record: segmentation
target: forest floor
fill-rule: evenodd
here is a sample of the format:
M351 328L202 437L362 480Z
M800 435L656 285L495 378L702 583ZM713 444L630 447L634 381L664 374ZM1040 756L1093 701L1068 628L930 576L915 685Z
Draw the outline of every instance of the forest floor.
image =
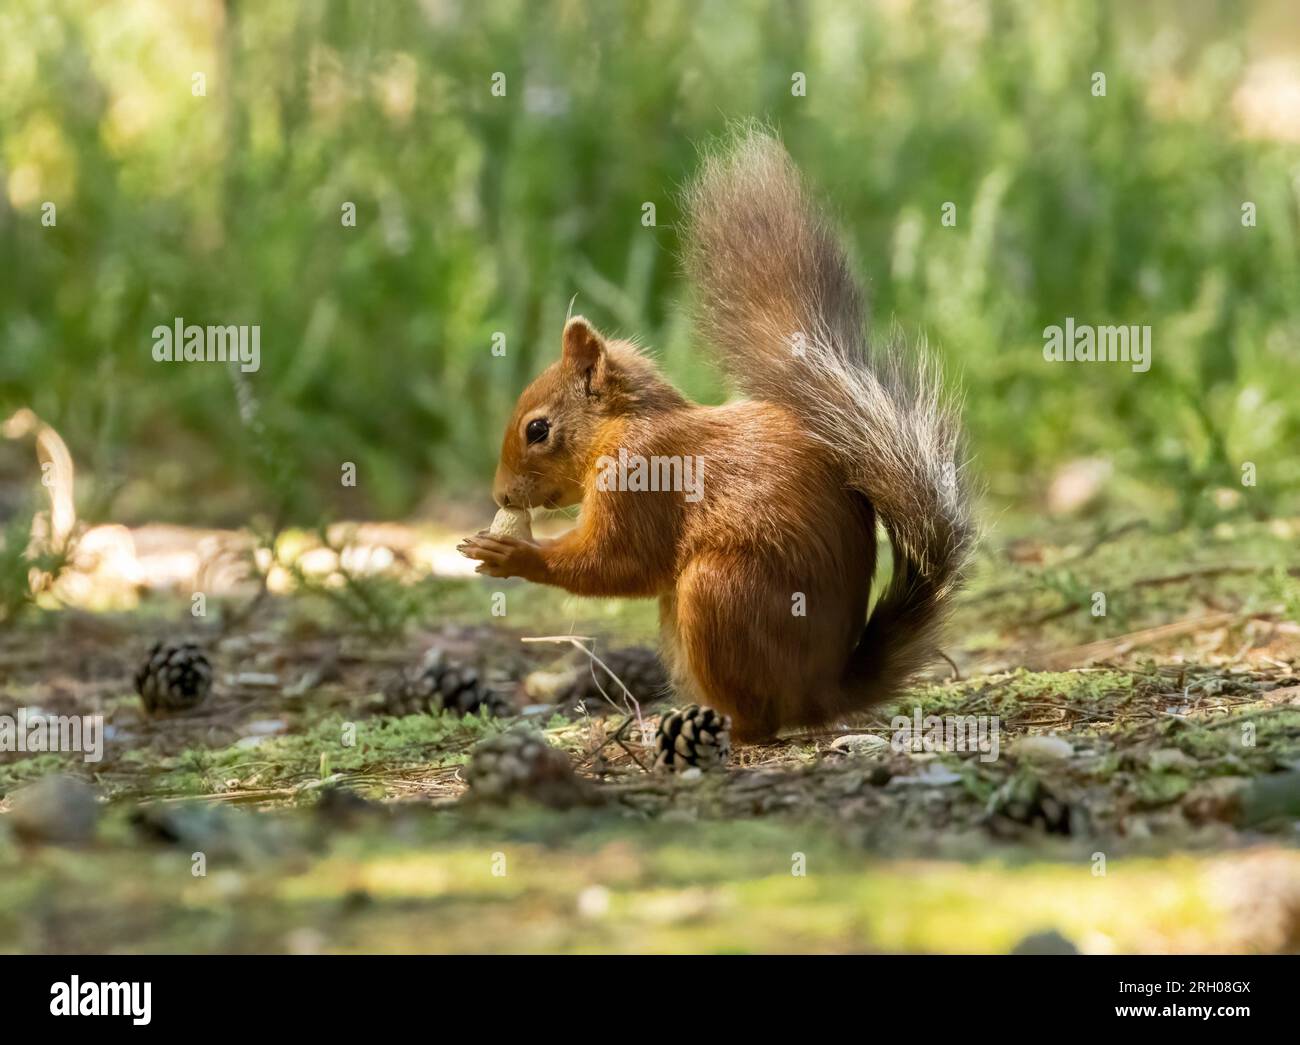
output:
M373 573L292 574L286 593L215 595L199 618L189 593L155 594L122 608L41 610L0 633L0 714L102 715L107 734L100 762L65 753L0 753L0 952L405 952L890 951L1279 952L1300 946L1300 520L1223 523L1211 530L1163 532L1142 523L1025 533L988 542L951 624L945 660L896 702L850 724L735 751L726 769L687 778L646 772L647 751L621 712L546 691L545 681L582 675L580 653L522 637L591 635L597 655L654 642L654 604L587 600L514 582L399 576L388 554ZM465 801L464 766L474 745L513 719L399 712L382 696L390 679L433 647L480 672L590 780L594 800L569 809ZM147 717L131 680L153 639L194 636L209 652L217 675L212 697L190 712ZM99 824L79 845L42 843L12 829L14 793L51 772L80 777L99 795ZM996 726L997 749L908 751L893 743L895 715L912 716L976 716ZM648 724L672 702L661 690L636 692ZM492 616L492 591L505 591L507 613Z

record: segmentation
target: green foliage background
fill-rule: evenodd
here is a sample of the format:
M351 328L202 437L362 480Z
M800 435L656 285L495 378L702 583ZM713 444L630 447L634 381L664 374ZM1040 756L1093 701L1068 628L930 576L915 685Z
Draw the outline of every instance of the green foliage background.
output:
M1300 132L1261 134L1248 127L1239 102L1257 61L1300 53L1289 3L1120 4L1082 0L894 0L890 3L654 0L529 2L309 0L299 3L6 0L0 18L0 410L29 405L63 433L82 469L81 497L112 517L236 523L279 504L293 517L402 515L466 493L483 498L507 408L530 375L554 354L569 301L613 332L638 335L691 393L715 401L722 393L684 319L686 292L675 264L675 190L693 171L696 146L740 116L770 119L842 222L871 286L876 318L928 339L964 386L977 465L996 504L1033 509L1060 463L1084 455L1113 461L1116 498L1197 514L1218 485L1240 489L1241 462L1257 463L1256 511L1275 510L1300 488ZM246 381L257 412L242 421L231 376L220 365L159 365L150 360L151 329L180 315L192 323L260 323L263 367ZM1145 375L1121 366L1045 365L1041 329L1064 321L1152 325L1155 363ZM358 462L358 488L339 486L341 461ZM958 227L940 226L943 202L957 203ZM357 228L341 227L342 202L357 204ZM1241 226L1244 200L1258 205L1258 227ZM43 201L57 203L57 227L40 225ZM793 72L807 74L807 98L791 96ZM490 355L493 332L506 333L507 357ZM507 96L490 95L492 73L506 74ZM1095 70L1108 76L1104 99L1090 93ZM657 205L657 227L641 226L644 202ZM191 94L193 73L206 74L206 97Z

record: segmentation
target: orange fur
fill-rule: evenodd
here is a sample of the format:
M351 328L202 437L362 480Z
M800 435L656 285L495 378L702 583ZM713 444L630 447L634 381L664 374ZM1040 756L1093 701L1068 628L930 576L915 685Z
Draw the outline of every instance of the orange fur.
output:
M679 690L734 717L738 740L768 737L780 726L820 722L846 707L839 679L863 627L875 557L874 516L863 498L849 490L826 454L784 407L752 401L710 408L689 403L628 345L609 344L591 398L586 394L586 373L567 356L544 372L523 394L507 429L494 491L502 505L584 504L579 525L558 539L537 544L538 556L501 575L518 575L587 596L658 597L661 603L665 659ZM681 492L603 491L596 488L596 462L602 454L617 457L620 449L647 457L696 455L705 461L702 500L689 502ZM558 447L540 452L526 443L525 428L541 409L554 424ZM792 613L796 593L802 593L808 608L804 617ZM592 329L578 317L567 329Z
M749 130L728 155L710 160L688 196L687 259L702 294L702 328L749 399L711 408L690 403L631 344L604 339L584 318L574 317L564 328L562 356L523 391L505 433L493 493L500 505L555 508L582 503L577 527L556 540L532 542L480 533L460 546L490 577L518 576L587 596L657 597L664 658L682 695L732 715L738 740L763 740L783 727L821 724L887 696L926 660L974 539L961 475L956 418L923 359L910 368L901 350L877 361L861 330L860 297L845 258L778 142ZM692 500L682 491L607 490L599 483L601 457L617 458L621 450L642 457L700 458L704 461L703 499ZM892 580L868 619L869 594L876 561L876 516L888 531L895 556ZM790 351L795 332L804 351Z

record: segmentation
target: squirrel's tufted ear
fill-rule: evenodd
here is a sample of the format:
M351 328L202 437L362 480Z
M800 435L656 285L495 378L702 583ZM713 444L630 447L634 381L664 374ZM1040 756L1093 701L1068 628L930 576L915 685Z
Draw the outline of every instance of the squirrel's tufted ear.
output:
M576 316L567 321L563 336L563 361L584 379L586 391L589 395L598 393L606 375L607 365L607 350L605 341L599 333L584 317Z

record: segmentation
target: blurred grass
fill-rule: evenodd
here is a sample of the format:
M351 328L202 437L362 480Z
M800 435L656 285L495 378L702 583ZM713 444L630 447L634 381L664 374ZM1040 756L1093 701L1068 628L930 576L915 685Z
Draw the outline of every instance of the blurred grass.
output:
M123 838L88 854L48 848L25 860L0 837L0 947L7 951L204 953L310 951L357 953L668 953L1007 952L1027 934L1053 929L1074 940L1085 953L1270 952L1287 948L1265 911L1257 913L1238 894L1295 874L1295 854L1264 847L1228 856L1186 855L1115 860L1101 877L1086 851L969 865L945 860L890 860L835 843L820 827L750 822L643 824L633 844L623 826L530 808L476 824L412 816L355 833L333 833L324 851L305 858L240 862L212 857L206 877L194 877L188 848L149 852ZM301 824L282 816L274 825L283 840L301 833ZM792 860L804 856L807 876L791 875Z
M964 384L978 466L997 502L1032 508L1062 461L1092 454L1114 462L1114 497L1151 509L1213 515L1213 490L1239 485L1243 461L1260 469L1246 506L1262 515L1292 501L1300 484L1300 370L1300 117L1262 132L1248 102L1260 61L1279 59L1294 72L1300 43L1286 3L1129 6L1080 0L893 0L889 3L465 2L164 3L160 0L8 0L0 21L0 416L27 404L62 432L81 467L79 499L106 517L236 523L258 513L296 520L406 514L485 487L507 409L528 377L553 354L569 300L611 331L641 336L688 391L711 400L722 394L684 320L685 291L675 264L675 190L694 168L695 146L738 116L770 118L843 223L872 287L875 315L933 343ZM245 382L245 419L225 367L153 363L151 329L174 320L262 325L262 368ZM1151 324L1153 369L1044 364L1041 329L1071 316L1090 324ZM356 489L338 482L345 461L359 465ZM793 72L807 73L807 98L790 94ZM1245 200L1258 205L1257 228L1239 221ZM957 203L956 228L939 224L944 202ZM342 203L356 203L357 227L340 225ZM57 204L57 226L41 225L43 202ZM1090 93L1095 70L1108 76L1104 99ZM506 74L506 97L489 93L493 72ZM657 227L640 224L645 201L657 205ZM206 74L206 97L191 94L193 73ZM493 333L506 334L506 357L491 354Z

